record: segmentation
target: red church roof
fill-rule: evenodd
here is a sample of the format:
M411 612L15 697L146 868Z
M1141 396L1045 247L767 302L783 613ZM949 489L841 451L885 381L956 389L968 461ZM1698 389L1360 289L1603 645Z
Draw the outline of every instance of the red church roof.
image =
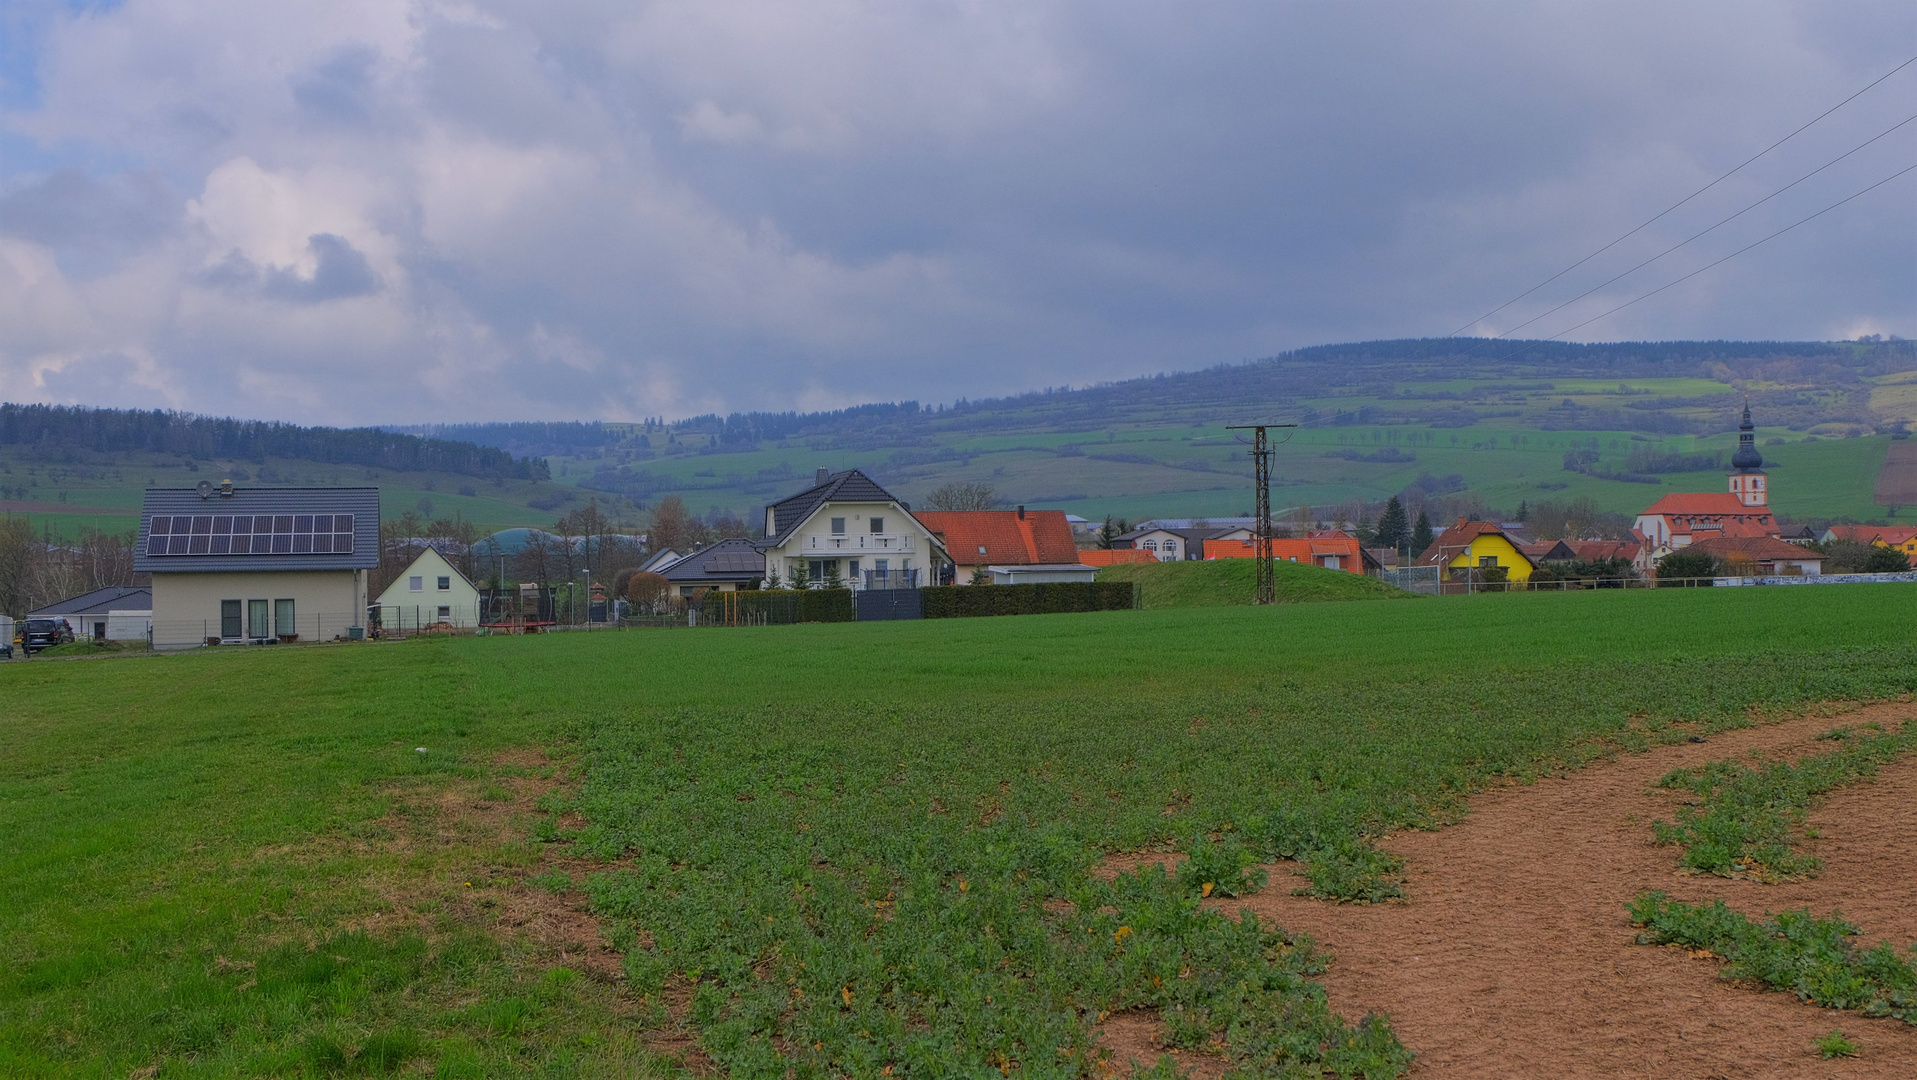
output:
M1021 511L918 511L913 515L930 531L939 537L957 565L1078 565L1080 556L1064 511L1051 510Z

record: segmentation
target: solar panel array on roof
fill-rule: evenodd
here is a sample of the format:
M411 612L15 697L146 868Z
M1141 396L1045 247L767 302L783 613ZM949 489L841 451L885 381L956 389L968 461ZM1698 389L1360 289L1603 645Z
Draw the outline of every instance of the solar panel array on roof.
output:
M133 568L139 572L196 572L345 570L371 568L378 561L379 493L374 487L327 487L319 488L243 488L207 491L157 488L146 491Z
M183 515L152 515L148 529L145 554L153 556L280 554L350 554L354 551L353 514Z
M706 565L706 571L710 573L745 573L762 571L764 567L764 557L755 553L745 552L722 552L715 555Z

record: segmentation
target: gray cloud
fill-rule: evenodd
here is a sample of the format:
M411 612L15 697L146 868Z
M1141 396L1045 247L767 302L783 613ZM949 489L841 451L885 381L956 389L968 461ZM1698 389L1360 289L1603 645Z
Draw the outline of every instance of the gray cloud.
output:
M39 55L40 101L5 118L17 137L94 154L86 170L0 165L0 243L25 245L7 267L56 265L18 288L45 300L0 307L0 391L10 398L64 399L76 384L52 377L93 355L140 356L140 374L181 405L334 422L674 414L711 409L823 407L876 398L949 399L1248 358L1314 342L1448 332L1607 241L1900 62L1917 25L1908 5L1256 5L522 4L368 8L136 0L52 27ZM1917 335L1908 180L1574 336L1582 338ZM1552 306L1890 126L1917 86L1916 66L1663 222L1479 328L1495 333ZM1792 221L1916 159L1916 124L1685 252L1537 325L1550 334ZM394 388L392 395L310 375L316 354Z

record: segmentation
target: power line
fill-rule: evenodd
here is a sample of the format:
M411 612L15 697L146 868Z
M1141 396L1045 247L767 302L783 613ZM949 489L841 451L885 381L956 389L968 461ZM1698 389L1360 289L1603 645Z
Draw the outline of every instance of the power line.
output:
M1551 336L1496 358L1501 362L1522 354L1544 342L1553 341L1701 274L1737 256L1809 222L1917 169L1917 164L1913 164L1849 196L1687 274Z
M1765 203L1907 125L1917 120L1917 113L1857 146L1695 234L1576 296L1497 335L1492 341L1503 339L1593 294L1655 262Z
M1588 255L1481 316L1467 322L1447 335L1453 337L1523 299L1653 224L1777 148L1905 68L1917 62L1917 56L1913 56L1851 95L1752 156L1649 219Z

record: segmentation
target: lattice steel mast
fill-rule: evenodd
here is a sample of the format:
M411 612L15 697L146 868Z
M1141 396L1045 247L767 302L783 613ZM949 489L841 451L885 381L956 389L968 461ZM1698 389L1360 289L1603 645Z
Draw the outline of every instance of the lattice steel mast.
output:
M1254 434L1253 448L1250 452L1255 466L1255 492L1254 557L1256 564L1255 604L1264 605L1275 603L1275 571L1272 554L1272 530L1270 496L1270 465L1271 451L1267 433L1269 428L1294 428L1296 424L1275 424L1271 425L1229 425L1227 430L1252 430Z

